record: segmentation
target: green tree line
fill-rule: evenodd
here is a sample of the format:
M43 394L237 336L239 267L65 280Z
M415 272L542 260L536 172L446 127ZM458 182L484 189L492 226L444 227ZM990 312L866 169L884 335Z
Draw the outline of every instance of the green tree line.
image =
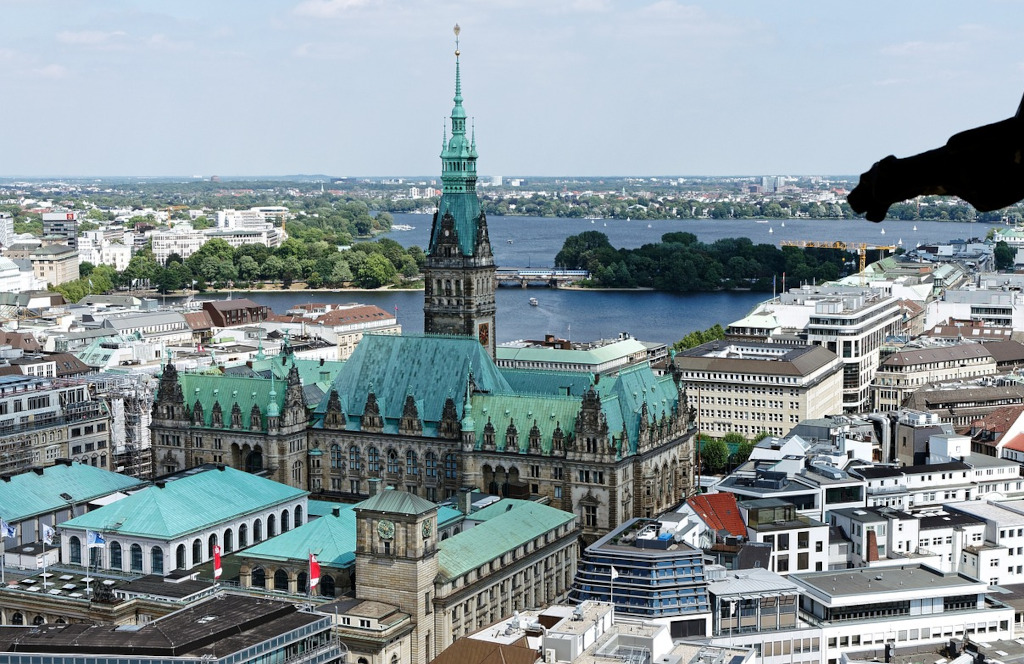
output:
M786 274L789 286L805 282L834 280L842 276L855 258L852 254L837 249L805 249L794 247L779 248L769 244L755 244L748 238L724 238L709 244L699 242L694 234L682 232L664 233L660 243L648 244L636 249L616 249L610 243L606 235L598 231L587 231L567 238L555 258L556 266L569 269L583 269L589 271L592 277L587 286L611 288L646 288L674 292L695 292L720 290L724 288L747 288L760 291L771 291L774 287L781 289L781 275Z

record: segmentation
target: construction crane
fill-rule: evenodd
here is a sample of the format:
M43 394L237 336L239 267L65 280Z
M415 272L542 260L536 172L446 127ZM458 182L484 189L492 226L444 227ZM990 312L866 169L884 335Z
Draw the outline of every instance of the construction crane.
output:
M856 252L859 256L859 272L863 275L866 265L866 254L868 250L893 251L897 250L897 245L877 245L864 243L837 241L792 240L791 240L782 240L780 246L791 246L805 248L815 248L838 249L851 252Z

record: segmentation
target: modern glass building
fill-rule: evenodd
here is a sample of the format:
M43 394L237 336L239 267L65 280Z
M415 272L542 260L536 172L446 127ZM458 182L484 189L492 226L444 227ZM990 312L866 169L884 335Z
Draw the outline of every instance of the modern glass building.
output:
M670 624L673 638L709 635L711 614L702 551L685 543L656 519L634 518L585 549L579 562L570 600L577 603L590 600L614 603L617 614Z

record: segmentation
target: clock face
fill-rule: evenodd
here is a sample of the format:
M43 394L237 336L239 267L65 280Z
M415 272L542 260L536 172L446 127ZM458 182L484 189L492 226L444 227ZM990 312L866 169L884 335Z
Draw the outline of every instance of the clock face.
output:
M422 534L424 539L429 538L432 532L432 526L430 520L423 522L422 527Z
M378 534L382 539L389 540L393 538L395 533L395 526L393 522L389 520L382 520L378 522L377 529Z

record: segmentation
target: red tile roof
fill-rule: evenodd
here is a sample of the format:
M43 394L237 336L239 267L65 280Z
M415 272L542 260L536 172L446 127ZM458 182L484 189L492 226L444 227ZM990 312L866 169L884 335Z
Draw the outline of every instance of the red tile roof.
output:
M1024 452L1024 434L1019 434L1004 444L1003 449L1007 449L1020 452Z
M724 530L734 536L746 536L746 525L743 520L734 494L725 492L714 494L703 494L692 497L687 500L688 504L694 511L710 528L720 531Z

